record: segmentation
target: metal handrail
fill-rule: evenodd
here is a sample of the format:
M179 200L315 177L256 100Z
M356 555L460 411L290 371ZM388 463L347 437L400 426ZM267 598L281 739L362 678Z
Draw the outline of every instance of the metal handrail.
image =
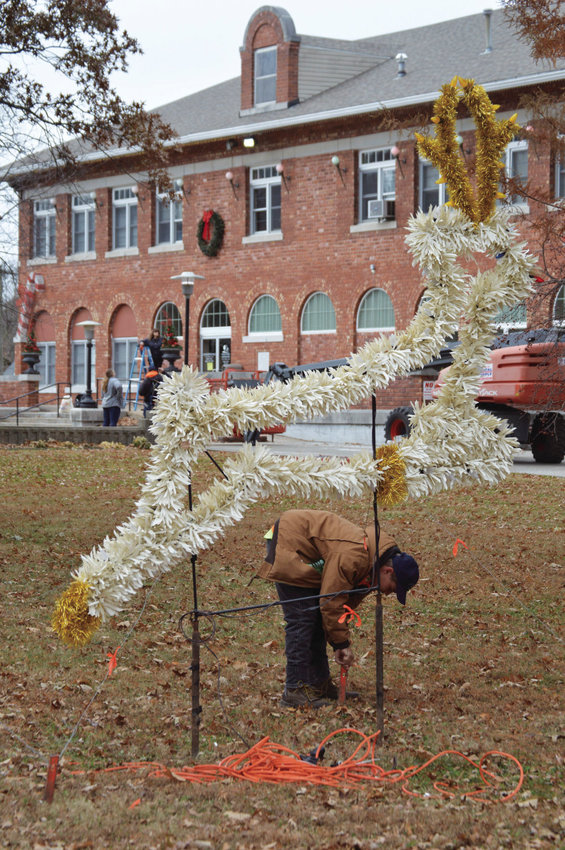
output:
M56 389L56 398L48 401L43 401L24 407L25 413L35 409L56 401L57 418L59 418L60 396L59 385L68 386L68 382L54 382L51 384L42 386L40 390L48 390L54 386ZM16 402L16 410L6 415L0 417L0 421L3 421L14 416L16 417L16 424L19 428L20 406L20 400L28 396L37 394L38 390L35 389L6 400L0 400L0 404L9 404L12 402Z

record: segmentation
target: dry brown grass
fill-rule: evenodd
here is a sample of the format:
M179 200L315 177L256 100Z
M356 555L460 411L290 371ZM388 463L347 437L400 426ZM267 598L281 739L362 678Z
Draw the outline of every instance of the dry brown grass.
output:
M179 616L190 609L190 563L177 568L156 584L137 628L118 655L118 667L88 711L66 755L52 805L42 803L48 755L58 753L106 671L107 654L121 644L145 602L143 593L83 651L70 651L57 641L49 626L52 607L81 556L130 513L142 481L146 453L126 448L97 449L54 447L46 450L0 448L2 488L0 631L3 653L0 699L3 748L0 760L0 824L3 848L240 848L440 848L565 847L563 804L563 626L561 600L565 576L564 480L517 475L495 488L462 490L384 512L381 521L421 563L423 579L404 610L390 599L385 601L385 738L377 759L385 769L423 763L430 755L451 747L473 757L492 749L508 751L522 761L527 779L517 799L499 804L435 799L429 780L444 780L463 789L478 787L478 776L454 760L439 761L417 787L434 797L408 799L398 786L342 790L223 781L209 787L147 777L147 772L104 772L109 765L149 759L179 767L190 762L190 647L178 630ZM210 653L202 649L202 691L201 764L241 751L264 736L305 754L330 732L348 724L367 733L375 731L373 605L366 601L354 640L359 662L349 677L363 695L362 702L318 711L286 712L277 705L284 677L283 630L278 607L254 616L217 619ZM271 586L250 580L262 555L262 535L281 510L300 504L284 497L260 504L198 563L200 608L213 609L274 599ZM324 500L314 506L338 511L361 524L371 521L370 502ZM195 490L206 487L215 471L207 460L195 470ZM333 742L327 759L339 760L351 751L353 738ZM459 536L474 550L452 557L452 545Z

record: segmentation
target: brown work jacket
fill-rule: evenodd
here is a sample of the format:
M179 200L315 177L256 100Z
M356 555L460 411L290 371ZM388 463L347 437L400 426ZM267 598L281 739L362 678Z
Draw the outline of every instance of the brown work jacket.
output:
M344 613L344 603L354 608L366 597L364 593L348 594L370 577L375 554L375 529L373 524L364 530L347 520L327 511L303 510L291 510L282 514L275 528L267 558L257 573L261 578L295 586L320 589L320 595L340 592L340 595L320 600L323 625L327 640L335 650L349 646L349 629L346 622L338 622ZM379 564L384 563L398 548L394 539L381 529L379 540ZM325 563L317 569L310 565L322 559Z

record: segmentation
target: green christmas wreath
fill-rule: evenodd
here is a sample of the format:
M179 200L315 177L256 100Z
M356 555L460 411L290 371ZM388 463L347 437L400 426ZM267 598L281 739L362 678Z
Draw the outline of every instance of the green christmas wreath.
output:
M197 234L197 238L200 249L204 254L211 257L216 256L222 246L225 227L224 221L218 213L212 210L206 210L198 223Z

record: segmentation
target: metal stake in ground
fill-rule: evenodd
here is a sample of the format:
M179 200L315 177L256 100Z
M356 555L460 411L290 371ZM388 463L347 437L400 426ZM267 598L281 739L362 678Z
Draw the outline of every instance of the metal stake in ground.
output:
M380 733L377 738L377 745L382 744L384 731L384 664L383 641L383 616L379 556L379 549L380 527L378 519L377 489L376 485L373 491L373 504L375 531L375 561L373 565L372 586L377 586L375 617L375 641L376 663L376 698L377 728ZM373 459L376 460L376 395L372 394L372 437Z
M196 554L191 554L193 600L193 610L191 614L192 632L191 691L192 710L191 729L191 754L194 759L199 755L199 735L201 707L200 702L200 645L198 599L197 600ZM192 493L192 487L190 483L188 487L189 507L191 513L193 508Z

